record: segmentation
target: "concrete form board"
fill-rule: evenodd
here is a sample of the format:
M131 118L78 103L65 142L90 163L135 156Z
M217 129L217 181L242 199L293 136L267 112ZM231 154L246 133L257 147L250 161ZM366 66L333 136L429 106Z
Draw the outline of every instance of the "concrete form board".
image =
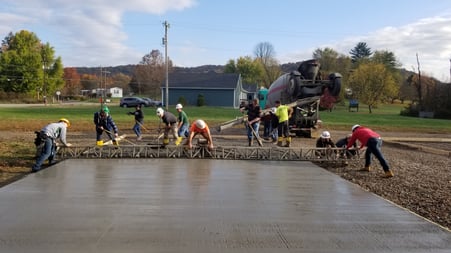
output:
M309 162L300 162L180 159L122 159L106 160L78 159L65 161L0 189L0 252L247 252L451 252L451 233L446 230L384 200Z

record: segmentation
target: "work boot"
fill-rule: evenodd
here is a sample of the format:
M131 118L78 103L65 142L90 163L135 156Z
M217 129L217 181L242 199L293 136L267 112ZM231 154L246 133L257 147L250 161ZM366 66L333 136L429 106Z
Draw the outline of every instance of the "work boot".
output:
M165 146L169 144L169 138L164 138L163 141L163 146Z
M99 146L103 146L103 142L104 141L100 140L96 142L96 145Z
M178 146L179 146L182 141L182 137L178 137L175 142L175 145Z
M249 146L252 146L253 144L253 139L249 139L248 142Z
M277 144L277 146L282 147L283 145L284 138L282 137L278 137Z
M113 140L112 142L114 146L118 146L119 144L117 140Z
M291 141L291 137L287 137L286 140L285 148L286 147L290 147Z
M369 166L365 166L364 168L360 169L360 171L367 172L371 171L371 167Z
M391 170L387 170L386 172L385 170L385 174L381 177L386 178L390 178L394 176L394 174Z
M142 139L142 135L141 135L137 137L137 141L141 141Z

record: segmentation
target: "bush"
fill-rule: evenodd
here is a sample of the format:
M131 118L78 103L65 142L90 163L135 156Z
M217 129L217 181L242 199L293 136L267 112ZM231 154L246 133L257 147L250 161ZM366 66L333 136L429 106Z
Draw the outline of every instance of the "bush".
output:
M197 100L197 106L204 106L205 104L205 97L201 94L199 94Z
M184 96L180 96L178 99L178 103L179 103L185 106L186 104L187 106L187 102Z

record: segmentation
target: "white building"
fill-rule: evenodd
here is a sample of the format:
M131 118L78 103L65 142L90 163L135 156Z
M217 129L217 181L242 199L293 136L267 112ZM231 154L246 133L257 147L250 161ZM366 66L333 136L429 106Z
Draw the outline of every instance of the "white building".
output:
M123 96L123 89L119 87L111 87L113 88L109 88L108 92L111 93L111 97L114 98L122 98Z

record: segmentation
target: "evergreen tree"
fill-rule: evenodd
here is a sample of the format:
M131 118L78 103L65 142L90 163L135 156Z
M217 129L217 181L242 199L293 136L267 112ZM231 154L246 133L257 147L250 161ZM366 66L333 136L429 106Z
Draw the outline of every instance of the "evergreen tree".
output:
M350 50L351 59L353 63L359 63L363 60L368 60L372 54L371 50L365 42L359 42L354 48Z

